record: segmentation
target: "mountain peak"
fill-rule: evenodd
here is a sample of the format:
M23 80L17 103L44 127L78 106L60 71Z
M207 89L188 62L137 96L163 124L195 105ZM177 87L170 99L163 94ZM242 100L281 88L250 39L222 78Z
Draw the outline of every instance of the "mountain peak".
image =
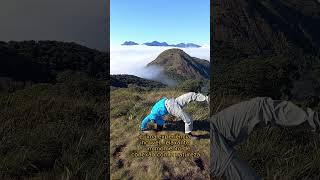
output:
M160 54L160 56L163 55L167 55L171 53L184 54L188 54L186 53L181 49L177 48L170 48L172 49L168 49L164 51Z
M182 80L194 78L199 79L208 79L209 77L209 68L210 64L209 61L200 59L193 57L192 57L182 50L177 48L173 48L164 51L153 61L148 64L147 67L152 66L159 66L163 68L165 73L165 74L174 79Z
M144 45L151 46L169 46L166 42L162 42L155 41L151 42L144 43Z
M140 45L138 43L131 41L126 41L122 44L120 45Z

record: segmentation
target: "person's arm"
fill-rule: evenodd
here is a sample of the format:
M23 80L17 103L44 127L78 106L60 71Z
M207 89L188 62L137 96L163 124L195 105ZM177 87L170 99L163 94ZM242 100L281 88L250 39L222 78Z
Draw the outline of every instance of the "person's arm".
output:
M162 126L166 123L165 122L162 116L158 116L158 117L154 119L156 124Z
M155 115L150 114L148 115L142 120L141 125L141 131L143 131L147 129L147 126L150 121L154 119L155 119L154 116Z
M155 119L155 121L157 125L157 131L162 131L163 129L163 125L164 127L165 122L163 118L164 117L159 117Z

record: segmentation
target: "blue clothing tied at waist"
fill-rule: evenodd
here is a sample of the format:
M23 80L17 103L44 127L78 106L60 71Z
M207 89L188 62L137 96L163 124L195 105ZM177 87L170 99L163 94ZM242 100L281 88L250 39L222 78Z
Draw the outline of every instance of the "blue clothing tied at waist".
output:
M162 99L155 103L155 104L152 108L151 113L147 116L145 117L141 123L141 130L143 130L147 128L147 124L152 120L154 120L155 123L159 125L163 125L164 123L163 116L167 114L169 114L168 113L167 109L165 105L165 100L166 102L167 98L162 98Z

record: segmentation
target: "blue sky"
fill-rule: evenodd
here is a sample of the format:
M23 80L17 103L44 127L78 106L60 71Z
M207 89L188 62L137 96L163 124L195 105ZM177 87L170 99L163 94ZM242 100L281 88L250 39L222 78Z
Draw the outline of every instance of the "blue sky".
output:
M210 43L210 0L111 0L110 13L110 40L111 45L115 44L118 45L128 40L134 41L138 43L143 43L156 40L161 42L165 41L170 44L174 44L182 42L189 43L189 42L201 45L208 44Z

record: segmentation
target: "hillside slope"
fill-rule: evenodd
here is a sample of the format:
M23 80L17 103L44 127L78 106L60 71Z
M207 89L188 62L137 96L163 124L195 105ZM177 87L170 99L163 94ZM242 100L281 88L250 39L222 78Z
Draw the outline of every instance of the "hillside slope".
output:
M97 51L72 43L52 41L26 41L22 42L0 42L0 121L1 125L0 130L0 172L2 179L85 179L89 177L96 179L102 179L107 174L105 166L106 143L108 131L107 125L108 121L106 114L108 113L108 84L109 58L107 53Z
M23 41L19 42L13 41L9 42L0 42L0 94L14 92L15 90L22 89L36 83L56 83L58 74L64 71L76 71L86 73L92 77L103 80L108 80L109 72L109 53L101 52L73 43L55 41Z
M51 78L59 72L66 70L81 71L98 78L107 79L109 69L108 54L79 45L75 43L71 43L55 41L23 41L19 42L11 41L9 43L1 42L0 45L1 50L0 57L0 67L4 68L0 70L0 75L5 76L10 72L18 76L28 76L29 72L24 73L24 71L34 71L34 73L47 73L48 75L41 78ZM8 68L12 66L16 66L17 70ZM38 69L32 69L28 67L33 65ZM19 72L18 70L22 69L24 66L26 70ZM27 66L22 65L23 62L29 65ZM34 78L30 78L30 80L38 80Z
M225 1L219 0L213 3L212 11L214 27L213 29L212 46L213 61L212 72L214 73L212 81L214 86L215 91L222 91L233 94L240 92L245 95L258 96L269 96L277 99L281 98L286 99L299 100L307 98L309 96L320 96L320 77L319 73L320 57L320 32L320 3L315 0L296 0L292 1L286 0L275 1L263 0L256 1L250 0ZM303 95L298 93L303 87L307 87L308 92Z
M110 75L110 86L115 87L123 88L127 88L128 86L133 85L144 87L153 88L163 88L167 86L163 84L155 81L145 79L132 75L127 75L121 74L123 75Z
M171 78L179 80L194 79L209 79L210 75L209 69L210 65L209 61L196 58L190 56L182 50L181 49L173 48L174 49L169 49L164 51L154 60L148 64L147 63L147 67L154 66L159 66L163 68L166 75L170 77Z
M281 0L277 1L263 0L253 1L255 0L237 0L233 1L229 0L218 0L213 3L212 12L213 10L214 35L213 44L216 49L214 50L222 50L226 47L232 48L231 50L238 53L243 56L248 55L279 53L284 52L291 46L301 48L305 51L310 52L318 52L320 45L320 34L318 33L320 30L320 3L316 0Z

